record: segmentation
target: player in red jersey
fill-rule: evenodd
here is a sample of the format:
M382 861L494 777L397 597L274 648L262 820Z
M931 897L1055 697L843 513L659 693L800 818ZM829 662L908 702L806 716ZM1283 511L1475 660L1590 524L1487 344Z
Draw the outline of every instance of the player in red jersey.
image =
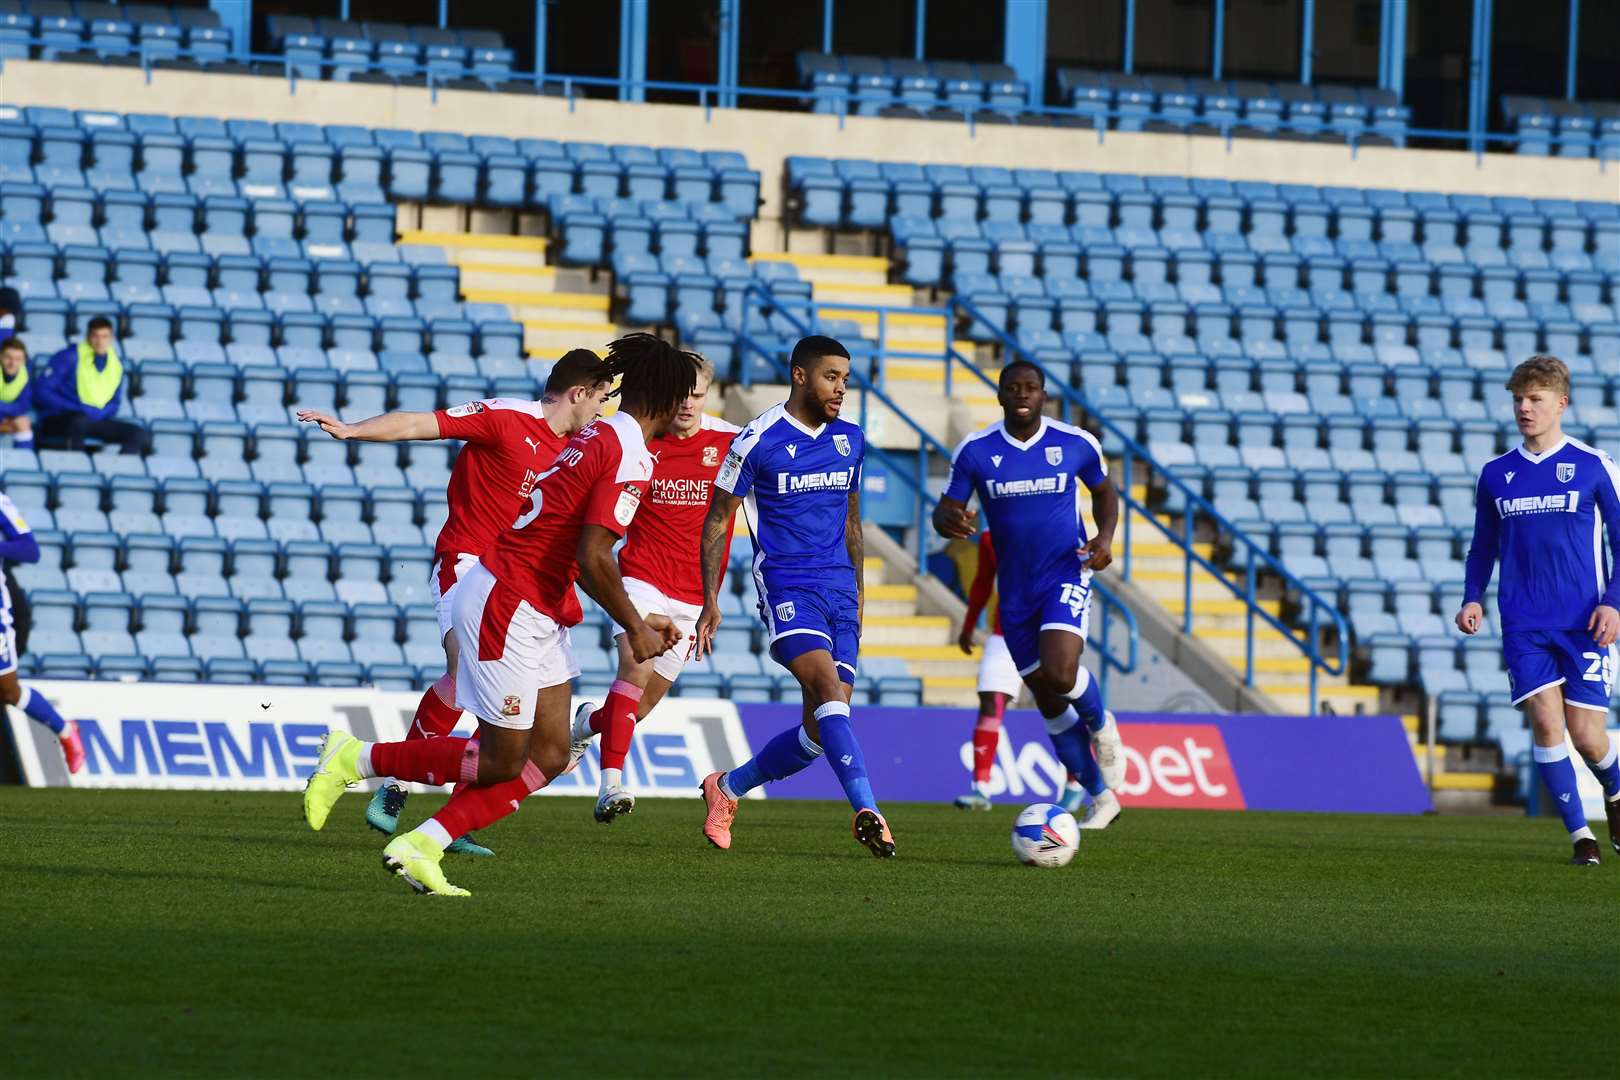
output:
M676 645L679 632L665 615L640 616L627 595L613 552L650 486L654 466L645 442L664 434L697 380L697 358L647 334L632 334L609 345L608 373L620 377L620 411L581 430L531 486L526 507L462 578L451 617L459 648L457 704L479 718L479 736L366 744L343 731L328 732L303 797L306 822L318 831L345 788L364 778L385 775L428 784L462 781L444 807L423 825L392 840L384 850L384 866L420 891L446 895L467 895L446 881L440 864L444 850L456 837L499 820L566 767L569 753L570 680L579 673L568 644L566 599L577 579L624 631L635 660L646 661Z
M586 702L575 712L570 765L583 756L594 734L603 734L597 821L610 822L614 816L633 811L634 797L622 788L622 771L634 724L647 716L672 686L691 657L696 623L703 603L700 556L701 535L714 480L738 427L703 413L714 367L703 359L694 390L683 403L667 435L647 444L655 464L650 490L618 556L627 595L640 615L658 614L670 618L683 637L678 646L648 661L638 661L629 646L623 626L614 626L619 659L616 680L601 707Z
M991 635L986 642L977 676L979 708L972 739L974 779L970 792L953 800L956 808L989 810L991 773L1006 708L1017 699L1024 685L1001 632L999 603L991 615ZM964 653L971 655L977 623L994 590L997 562L989 529L980 534L977 569L967 597L967 607L957 642ZM1105 711L1105 728L1091 737L1093 751L1111 789L1123 782L1124 761L1121 742L1112 712ZM1083 807L1085 792L1075 775L1069 774L1059 804L1072 813Z
M447 488L448 517L437 538L430 587L446 657L446 673L422 694L407 739L434 738L451 732L463 712L455 705L458 649L451 627L451 612L459 582L497 535L512 522L539 472L550 466L568 438L598 417L611 384L601 357L588 349L574 349L554 364L540 400L492 399L473 401L435 412L395 412L349 424L314 410L299 412L299 420L316 423L337 440L387 441L462 439ZM409 792L391 778L385 778L366 809L367 824L391 836ZM487 856L490 851L464 836L450 850ZM566 599L570 626L581 618L577 599L571 592Z

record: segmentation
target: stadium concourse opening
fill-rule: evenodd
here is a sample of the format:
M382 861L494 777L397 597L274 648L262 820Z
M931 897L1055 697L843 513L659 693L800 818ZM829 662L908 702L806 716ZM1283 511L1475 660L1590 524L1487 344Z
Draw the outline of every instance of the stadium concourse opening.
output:
M1412 1073L1548 1070L1537 1002L1620 961L1611 943L1547 935L1546 919L1607 926L1620 852L1620 467L1620 124L1613 21L1597 3L1103 0L468 5L440 0L121 5L20 0L0 12L0 708L0 854L31 911L2 944L31 974L0 989L21 1073L236 1071L341 1044L347 1069L381 1073L445 960L442 922L386 904L456 902L456 986L482 988L476 1023L409 1027L412 1064L483 1075L523 1054L565 1073L601 1072L601 1046L556 1032L603 1029L603 994L557 984L570 971L611 987L614 1060L637 1072L928 1075L1381 1072L1397 1046ZM1056 973L1085 972L1076 1039L1049 1049L1026 1035ZM1557 1050L1564 1071L1599 1072L1601 1039ZM64 1040L46 1015L93 1024L96 1038Z

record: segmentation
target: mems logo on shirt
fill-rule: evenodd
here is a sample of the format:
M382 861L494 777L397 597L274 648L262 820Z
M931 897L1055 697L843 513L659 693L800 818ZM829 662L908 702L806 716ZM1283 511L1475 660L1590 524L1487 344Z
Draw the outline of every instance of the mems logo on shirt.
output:
M778 493L783 494L828 491L848 491L853 487L856 470L851 468L846 470L842 470L794 475L786 473L778 473Z
M1061 494L1067 490L1068 474L1059 474L1054 476L1004 481L990 480L987 485L987 495L993 499L1045 494Z
M1578 490L1560 493L1512 498L1497 498L1496 503L1500 517L1551 512L1576 512L1581 494Z

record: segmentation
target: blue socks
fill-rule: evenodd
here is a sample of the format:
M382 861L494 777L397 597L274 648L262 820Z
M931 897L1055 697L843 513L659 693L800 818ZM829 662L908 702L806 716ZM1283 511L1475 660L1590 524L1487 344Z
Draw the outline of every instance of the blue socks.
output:
M1589 766L1600 783L1606 799L1611 800L1620 795L1620 749L1611 743L1607 756L1595 765Z
M1093 798L1107 789L1091 748L1088 728L1081 721L1076 708L1072 705L1059 716L1046 718L1050 739L1060 761Z
M801 725L774 736L754 758L724 774L720 781L721 790L731 798L737 798L766 782L783 779L804 769L822 754L822 749L811 740Z
M66 725L65 721L49 702L41 695L35 693L26 685L21 688L21 695L17 704L28 716L47 727L58 736L62 735Z
M782 732L770 740L753 759L721 776L720 787L729 797L737 798L761 784L791 776L809 765L826 751L828 759L854 809L878 809L868 778L863 754L851 728L849 706L842 702L827 702L814 711L821 737L821 746L815 743L802 726Z
M826 703L815 710L822 746L827 754L827 759L838 778L853 809L869 809L880 812L870 785L862 751L852 731L849 705L840 701Z
M1588 827L1586 818L1577 789L1576 776L1569 755L1567 745L1561 743L1552 747L1533 746L1532 755L1538 772L1552 795L1565 827L1572 836Z

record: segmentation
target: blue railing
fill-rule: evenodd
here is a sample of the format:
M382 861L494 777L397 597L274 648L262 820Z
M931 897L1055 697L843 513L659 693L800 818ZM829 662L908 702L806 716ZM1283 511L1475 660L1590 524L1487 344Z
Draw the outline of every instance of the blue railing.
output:
M917 436L920 446L910 462L898 466L899 453L867 444L867 453L890 467L890 475L903 479L913 492L915 552L919 573L926 573L926 544L936 500L927 490L927 455L935 452L948 462L951 453L899 407L880 385L887 326L885 312L894 311L909 314L947 314L943 309L887 309L794 297L778 297L756 282L745 291L743 313L736 338L742 385L751 384L749 352L763 359L787 382L792 376L780 353L748 331L750 312L781 313L800 337L822 331L820 309L877 311L880 318L880 337L877 351L857 346L850 350L857 359L871 354L878 369L877 378L853 364L850 377L859 395L859 425L865 429L870 397L875 397ZM1126 675L1137 669L1139 629L1135 615L1102 583L1093 581L1093 594L1098 606L1097 634L1089 639L1100 660L1099 689L1106 700L1110 670ZM939 354L897 351L886 355L941 361ZM1115 620L1124 627L1126 638L1122 649L1112 638L1109 631ZM970 362L969 370L990 385L994 385ZM808 321L793 313L800 310L809 312ZM952 323L946 318L946 334L949 339Z
M735 108L740 97L770 99L808 104L821 100L812 90L511 71L501 81L530 84L542 91L547 87L559 88L573 111L578 89L602 88L620 91L651 91L690 96L708 120L714 107ZM127 53L110 55L135 56L149 83L156 63L173 59L200 59L204 71L209 64L229 62L281 65L293 93L299 81L331 81L302 75L296 68L310 61L290 60L282 53L234 52L222 61L217 54L199 54L185 47L156 54L142 52L136 47ZM1087 126L1072 128L1075 133L1094 131L1099 144L1105 143L1110 133L1139 134L1139 130L1117 129L1096 121L1129 120L1138 125L1146 119L1140 112L1111 108L1025 105L1018 112L1056 118L1079 118L1089 122ZM1402 136L1457 144L1481 158L1494 145L1510 148L1525 140L1514 134L1406 127ZM421 77L433 98L451 82L479 78L468 71L453 75L430 70L426 64L383 63L373 60L362 64L344 63L345 72ZM960 111L971 135L980 124L974 113L993 110L983 103L960 106L941 101L930 107ZM1280 118L1267 124L1279 130L1311 134L1336 131L1330 123L1303 124ZM1230 149L1244 121L1197 118L1191 122L1215 126ZM1343 133L1353 157L1365 139L1388 139L1388 134L1370 128L1358 134ZM35 36L26 40L31 47L49 46L56 51L98 52L87 39L80 50L63 49L62 43ZM1601 171L1608 169L1603 147L1609 145L1595 135L1592 145ZM832 113L841 128L849 113L842 109Z
M1124 545L1122 576L1130 581L1132 520L1138 514L1184 553L1182 631L1193 634L1193 568L1201 568L1245 604L1245 685L1255 685L1255 626L1258 618L1292 642L1310 663L1310 701L1313 714L1317 709L1319 673L1340 676L1348 670L1349 628L1341 612L1297 577L1168 468L1159 465L1140 443L1092 407L1086 397L1018 344L1000 325L991 321L968 301L953 295L946 307L954 315L947 328L947 345L953 361L972 367L971 360L957 355L952 334L958 317L972 327L982 327L1003 347L1004 355L1028 361L1045 372L1048 388L1057 387L1065 420L1075 408L1087 413L1120 448L1121 472L1117 485L1127 510L1123 519ZM1200 516L1233 541L1235 558L1243 563L1242 586L1228 578L1223 568L1199 553L1195 547L1197 523ZM1305 635L1262 607L1257 591L1261 572L1275 576L1304 609ZM1162 521L1133 491L1139 468L1147 471L1144 481L1155 477L1181 498L1181 526ZM1321 631L1327 627L1335 631L1337 650L1331 659L1323 653Z

